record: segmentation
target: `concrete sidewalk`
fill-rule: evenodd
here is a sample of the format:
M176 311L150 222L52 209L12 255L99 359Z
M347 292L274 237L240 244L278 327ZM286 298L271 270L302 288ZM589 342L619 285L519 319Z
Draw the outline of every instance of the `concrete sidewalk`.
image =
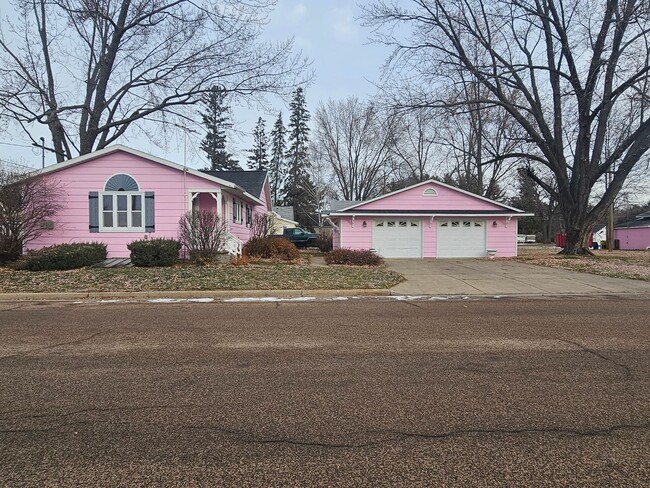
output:
M397 285L391 289L391 294L416 295L577 295L604 294L650 293L650 282L635 280L614 278L526 264L508 260L468 259L386 259L386 267L405 276L406 281Z

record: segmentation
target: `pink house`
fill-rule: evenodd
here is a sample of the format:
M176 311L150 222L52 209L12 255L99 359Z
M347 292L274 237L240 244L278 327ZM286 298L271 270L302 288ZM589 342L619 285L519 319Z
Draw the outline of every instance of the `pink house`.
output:
M40 174L60 187L65 208L52 219L52 223L39 239L31 242L28 248L35 249L56 244L77 242L98 241L106 243L109 257L128 257L130 253L126 245L133 241L145 238L178 238L179 221L182 216L193 209L205 209L217 212L225 221L228 229L227 250L232 253L240 253L242 245L250 238L250 225L255 214L265 214L271 210L269 186L265 171L217 172L206 172L195 170L118 144L41 170Z
M504 257L517 255L517 226L519 217L532 215L511 207L433 180L429 180L371 200L353 205L330 214L330 219L334 225L334 248L374 249L383 257L476 257L495 256Z

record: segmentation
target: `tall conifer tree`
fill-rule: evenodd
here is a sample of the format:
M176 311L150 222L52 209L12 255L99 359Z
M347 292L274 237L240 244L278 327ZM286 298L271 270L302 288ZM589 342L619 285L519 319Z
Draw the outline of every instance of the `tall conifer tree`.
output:
M270 190L273 203L279 203L281 199L281 192L284 186L284 181L287 173L286 162L286 129L283 123L282 114L280 111L270 134L271 138L271 158L269 164L269 174Z
M205 111L201 113L203 123L207 131L207 133L200 147L206 154L210 163L210 170L242 170L238 163L226 149L227 131L233 127L228 114L229 108L224 103L226 93L223 88L214 85L209 92L203 97L202 101Z
M259 117L253 133L253 148L247 152L251 153L248 158L248 165L250 169L257 170L268 170L269 165L268 154L268 149L269 139L266 133L265 126L265 120Z
M314 197L314 186L309 176L310 163L308 158L309 128L308 123L311 117L306 106L304 90L299 87L294 93L293 99L290 105L289 138L289 146L287 154L288 171L283 193L283 204L294 206L294 214L296 219L302 226L310 227L314 224L313 217L315 210Z

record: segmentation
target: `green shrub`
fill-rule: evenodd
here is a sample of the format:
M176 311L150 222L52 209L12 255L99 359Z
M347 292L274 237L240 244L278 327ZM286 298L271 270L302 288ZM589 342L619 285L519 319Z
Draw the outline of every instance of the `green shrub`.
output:
M321 252L325 252L324 253L332 251L333 247L333 239L332 235L319 235L315 242L315 244Z
M263 237L259 238L251 238L245 245L243 249L243 254L251 258L273 259L283 261L294 261L300 258L300 254L296 246L285 238L275 237Z
M328 265L335 264L349 265L366 266L377 266L382 265L384 261L382 257L369 250L357 250L347 249L337 249L328 253L323 257Z
M28 253L18 265L18 269L23 269L31 271L56 270L64 270L77 268L94 265L105 260L107 255L106 244L97 242L90 243L59 244Z
M175 264L178 258L181 244L178 240L161 238L155 239L145 239L131 242L127 247L131 251L130 255L133 266L146 267L171 266Z

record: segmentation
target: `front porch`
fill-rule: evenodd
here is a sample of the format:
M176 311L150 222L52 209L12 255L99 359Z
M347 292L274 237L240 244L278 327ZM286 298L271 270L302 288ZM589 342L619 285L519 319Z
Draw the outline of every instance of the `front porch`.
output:
M230 196L226 191L209 189L207 190L189 190L188 195L189 203L188 207L192 213L199 211L207 211L216 213L224 224L226 231L226 237L224 246L224 250L228 253L234 256L240 256L242 252L244 241L232 232L232 210L228 204L230 200Z

